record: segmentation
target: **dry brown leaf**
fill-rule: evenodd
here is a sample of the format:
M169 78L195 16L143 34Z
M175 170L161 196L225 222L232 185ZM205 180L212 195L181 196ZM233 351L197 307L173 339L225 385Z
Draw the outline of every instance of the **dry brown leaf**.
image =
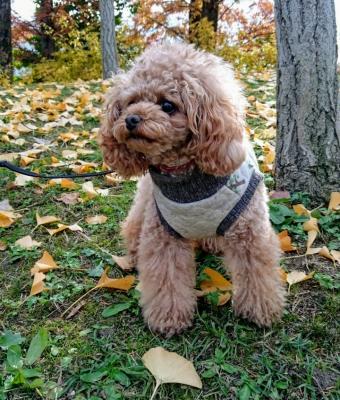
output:
M86 222L91 225L102 224L103 224L107 221L108 217L104 215L97 215L93 216L89 216L85 218Z
M76 151L72 150L63 150L62 153L62 157L68 159L77 159L78 155Z
M305 272L297 271L292 271L287 274L287 278L286 278L288 285L289 283L289 288L294 284L307 280L311 279L313 276L315 272L314 271L308 274L303 273Z
M336 211L340 210L340 192L332 192L331 195L329 204L328 208L332 210Z
M312 252L312 248L311 247L315 240L317 236L318 232L314 230L310 230L312 231L308 231L307 248L306 254L315 254Z
M65 204L69 205L73 205L79 202L79 198L80 194L77 192L73 192L69 193L65 193L58 197L57 200L62 202Z
M149 370L156 380L156 385L150 400L153 399L160 385L166 383L176 383L188 385L201 389L202 387L202 383L192 363L188 360L174 352L170 352L161 347L155 347L147 351L142 358L145 367Z
M303 204L295 204L297 205L293 205L293 209L296 214L301 215L310 216L310 211L308 209L307 210Z
M55 262L51 255L46 251L44 251L42 258L37 261L31 269L31 275L34 275L35 273L42 272L47 272L54 269L58 268L58 266Z
M36 242L38 241L33 240L31 236L27 235L28 236L23 237L15 242L15 245L22 247L22 248L30 250L31 249L34 247L38 247L41 246L41 242Z
M38 272L34 274L34 277L31 289L30 296L35 295L47 290L48 290L45 286L43 281L46 277L46 275L45 274L41 272Z
M128 291L133 285L135 281L135 277L131 275L129 275L123 278L115 279L109 278L107 274L108 268L106 268L96 286L96 288L107 288L118 289Z
M40 216L37 212L36 215L37 226L48 224L55 222L60 220L60 218L55 216L46 216L40 217Z
M120 256L112 255L112 258L115 263L123 270L129 270L133 269L133 267L130 263L129 261L129 257L127 256Z
M280 242L281 250L285 252L295 251L296 249L296 247L292 246L292 240L290 236L289 235L287 230L284 230L278 234L278 237Z

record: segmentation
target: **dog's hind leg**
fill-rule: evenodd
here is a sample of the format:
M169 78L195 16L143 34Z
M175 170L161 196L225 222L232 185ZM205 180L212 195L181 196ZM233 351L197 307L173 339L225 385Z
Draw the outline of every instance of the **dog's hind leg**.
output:
M155 204L151 203L145 213L145 218L138 250L138 262L137 266L141 288L141 303L145 320L151 329L169 337L183 330L191 325L196 303L196 296L194 291L195 281L195 267L193 243L187 240L176 238L170 235L160 223Z
M145 175L147 176L142 177L138 183L137 190L132 206L125 221L122 224L121 233L124 239L125 246L128 251L129 263L131 266L135 267L137 263L137 254L140 238L142 226L144 219L144 213L148 202L152 201L152 185L151 180L149 175Z

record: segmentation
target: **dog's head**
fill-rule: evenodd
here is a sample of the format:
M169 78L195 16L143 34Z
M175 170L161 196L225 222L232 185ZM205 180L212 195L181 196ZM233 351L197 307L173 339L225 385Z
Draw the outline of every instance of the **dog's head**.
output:
M215 175L225 175L236 169L245 159L245 148L243 140L244 130L244 109L245 101L235 80L231 68L219 58L210 54L196 50L192 46L184 44L165 44L151 47L138 59L130 71L117 77L114 86L108 94L106 102L106 113L101 127L100 140L106 163L123 176L138 175L146 171L149 165L165 164L180 160L194 160L196 164L203 172Z

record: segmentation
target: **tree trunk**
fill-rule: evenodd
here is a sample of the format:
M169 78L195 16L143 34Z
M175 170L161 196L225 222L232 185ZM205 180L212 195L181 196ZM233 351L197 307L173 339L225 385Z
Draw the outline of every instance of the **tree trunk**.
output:
M51 59L55 50L55 43L53 39L53 35L54 27L52 16L53 10L53 0L41 0L40 5L37 12L37 19L39 23L40 27L40 40L41 52L42 56L48 59Z
M213 30L216 34L218 28L219 6L220 0L190 0L189 9L189 42L197 44L199 47L201 44L199 38L197 35L197 25L204 17L212 24Z
M116 74L118 70L117 48L116 44L115 31L114 0L100 0L101 29L101 40L102 56L103 74L103 78L106 79L110 77L112 73Z
M211 22L215 33L216 31L217 33L218 21L218 15L219 5L220 1L216 0L203 0L202 11L201 18L207 18L209 22Z
M0 0L0 73L5 73L11 80L12 76L12 55L11 32L11 0Z
M336 132L336 121L338 86L336 70L337 56L335 10L333 0L275 0L275 13L278 53L277 76L277 95L278 131L276 149L276 164L275 168L276 186L278 190L301 191L309 193L314 202L327 200L331 191L340 191L340 132Z

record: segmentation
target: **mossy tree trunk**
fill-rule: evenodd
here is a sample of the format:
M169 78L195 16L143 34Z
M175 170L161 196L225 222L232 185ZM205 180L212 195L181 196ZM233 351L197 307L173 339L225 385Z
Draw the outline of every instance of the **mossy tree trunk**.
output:
M102 56L103 74L103 78L106 79L110 77L113 73L117 73L118 69L118 62L116 41L115 32L115 25L114 4L114 0L100 0L99 5L100 5L101 27L101 40Z
M11 0L0 0L0 73L5 73L11 80L12 76L12 55L11 32Z
M299 191L308 192L315 203L329 199L330 191L340 191L340 133L336 128L338 81L336 72L337 60L336 29L334 0L275 0L275 16L278 53L277 74L277 93L278 129L276 149L276 159L275 176L277 189L293 192Z

